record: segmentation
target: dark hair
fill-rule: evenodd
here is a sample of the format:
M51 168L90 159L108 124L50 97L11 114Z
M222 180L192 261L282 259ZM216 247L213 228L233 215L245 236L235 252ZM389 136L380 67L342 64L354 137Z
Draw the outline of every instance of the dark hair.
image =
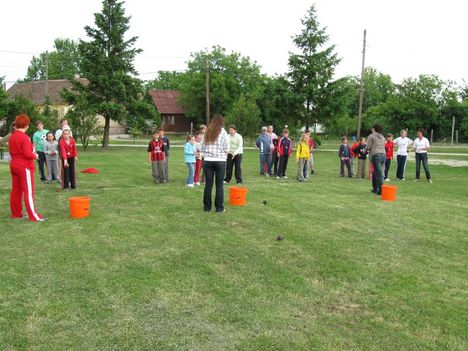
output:
M229 129L235 129L233 130L237 131L237 129L235 125L229 125Z
M224 118L220 115L216 115L211 121L207 128L206 132L205 133L205 143L208 144L213 144L216 140L221 132L221 130L224 124Z
M347 140L347 137L343 137L342 136L341 141L343 141Z
M393 137L393 134L392 133L388 133L387 135L387 139L389 137Z
M417 132L422 132L420 133L424 134L424 130L421 128L419 128L418 127Z
M159 132L164 131L164 128L160 127L159 128L158 127L156 131Z
M49 134L52 135L54 140L55 140L55 137L53 133L51 132L47 132L46 134L46 138Z
M382 129L381 125L379 124L374 124L372 128L376 131L374 132L381 133Z
M39 126L37 125L42 124L44 123L40 120L38 120L35 122L35 126Z
M61 124L65 121L67 121L67 119L65 118L61 119L60 119L59 123Z

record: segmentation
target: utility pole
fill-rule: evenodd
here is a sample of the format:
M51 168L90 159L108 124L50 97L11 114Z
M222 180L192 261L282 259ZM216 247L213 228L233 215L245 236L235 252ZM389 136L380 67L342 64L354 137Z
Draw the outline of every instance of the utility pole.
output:
M206 103L206 125L208 125L210 121L210 96L209 77L209 61L207 57L206 59L205 72L205 83Z
M453 116L452 127L451 140L451 144L453 147L454 141L454 137L455 121L455 116Z
M49 55L48 51L46 51L45 68L45 96L46 100L48 96L48 79L49 61Z
M360 139L361 129L362 112L363 108L364 91L364 87L365 65L365 61L366 39L366 29L364 30L363 41L362 62L362 66L360 84L360 92L359 103L358 118L357 139L358 140Z

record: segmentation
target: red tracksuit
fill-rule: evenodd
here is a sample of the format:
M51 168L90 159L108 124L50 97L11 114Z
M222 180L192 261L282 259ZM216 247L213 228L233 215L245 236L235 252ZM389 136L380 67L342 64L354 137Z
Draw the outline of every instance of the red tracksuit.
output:
M28 216L31 221L42 221L43 217L36 212L34 200L34 176L35 168L34 161L37 155L33 153L33 146L28 136L23 131L15 130L9 140L9 147L11 158L10 170L12 177L12 189L10 199L10 205L12 214L12 218L22 218L22 198L23 196Z

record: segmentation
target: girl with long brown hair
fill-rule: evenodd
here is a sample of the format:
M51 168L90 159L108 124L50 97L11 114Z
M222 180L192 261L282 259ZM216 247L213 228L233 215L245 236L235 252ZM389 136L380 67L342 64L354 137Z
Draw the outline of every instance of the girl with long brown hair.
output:
M204 211L208 212L211 211L212 205L212 191L214 180L216 184L215 205L216 212L224 212L224 193L223 184L225 173L227 154L229 149L227 133L224 128L224 118L220 115L216 115L207 127L202 145L202 152L204 156L204 161L203 168L205 176L205 185L203 202L204 206Z

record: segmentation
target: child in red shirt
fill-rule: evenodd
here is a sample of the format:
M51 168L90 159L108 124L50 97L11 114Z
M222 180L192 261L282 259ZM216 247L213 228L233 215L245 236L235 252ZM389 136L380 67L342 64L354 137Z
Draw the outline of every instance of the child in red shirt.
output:
M390 169L391 161L393 158L394 149L393 134L389 133L388 135L387 133L387 140L385 144L386 156L385 166L384 175L384 180L387 181L391 181L388 177L389 169Z
M76 189L76 180L75 161L78 161L76 145L75 140L71 137L71 133L69 129L64 129L59 142L59 146L60 154L62 169L62 185L63 189Z
M148 150L148 160L152 167L152 175L154 183L167 183L166 166L166 161L164 141L157 130L153 135L153 139L149 143Z

